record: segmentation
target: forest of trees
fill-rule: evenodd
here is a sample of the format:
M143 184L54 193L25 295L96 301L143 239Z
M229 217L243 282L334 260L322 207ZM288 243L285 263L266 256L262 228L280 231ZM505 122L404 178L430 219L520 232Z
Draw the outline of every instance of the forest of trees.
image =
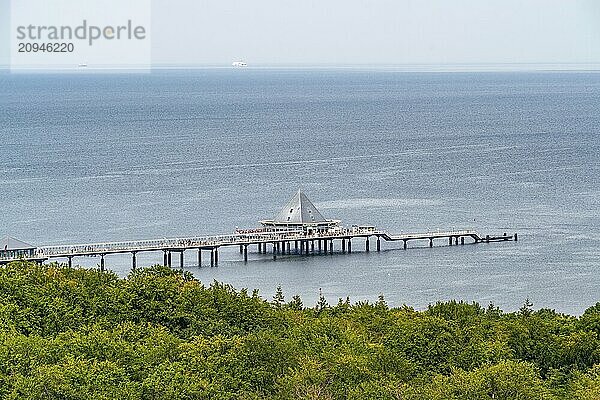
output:
M544 309L534 311L528 301L517 313L504 313L496 307L458 302L438 303L421 312L408 307L389 308L382 297L377 303L340 301L329 305L323 298L316 304L303 304L298 296L287 298L279 289L267 299L214 281L209 287L194 279L191 274L158 266L133 271L127 278L119 278L115 273L22 262L0 266L0 398L8 399L404 399L600 399L600 303L590 308L579 318Z

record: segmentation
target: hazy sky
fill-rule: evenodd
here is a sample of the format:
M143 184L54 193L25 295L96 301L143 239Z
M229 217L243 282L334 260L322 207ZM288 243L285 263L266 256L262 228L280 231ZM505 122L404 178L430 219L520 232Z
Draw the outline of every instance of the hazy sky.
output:
M152 59L154 63L228 65L238 58L253 64L331 64L336 65L361 64L542 63L600 63L600 0L594 0L171 0L167 1L153 0L152 5ZM6 37L0 62L7 64Z

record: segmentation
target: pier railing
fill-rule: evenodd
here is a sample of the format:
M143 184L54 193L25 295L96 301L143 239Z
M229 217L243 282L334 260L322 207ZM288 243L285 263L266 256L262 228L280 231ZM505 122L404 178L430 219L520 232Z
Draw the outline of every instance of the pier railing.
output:
M350 228L340 228L327 231L317 231L310 233L298 230L288 231L271 231L262 229L243 231L237 231L233 234L200 236L196 237L170 238L128 241L65 245L43 246L36 249L33 257L26 257L30 259L44 260L50 258L55 258L81 256L94 256L121 253L133 253L149 251L183 251L189 249L214 249L224 246L228 246L298 241L348 239L363 237L368 238L374 236L378 238L377 248L379 248L379 240L392 241L403 241L406 249L406 242L410 240L428 239L431 247L433 244L433 240L439 238L450 238L450 245L454 239L458 245L458 237L464 242L464 238L471 237L475 243L486 241L511 240L513 238L505 235L494 237L487 236L483 238L474 230L465 229L461 230L435 231L393 234L371 227L360 227L354 226ZM7 262L17 259L0 256L0 262Z
M368 235L383 235L385 232L369 228L350 228L327 232L307 234L301 231L290 231L242 233L194 237L174 238L98 243L66 245L44 246L37 249L35 253L38 258L55 257L67 257L73 255L89 255L166 250L173 250L195 248L207 248L259 243L267 243L281 241L340 238L352 236L357 237Z

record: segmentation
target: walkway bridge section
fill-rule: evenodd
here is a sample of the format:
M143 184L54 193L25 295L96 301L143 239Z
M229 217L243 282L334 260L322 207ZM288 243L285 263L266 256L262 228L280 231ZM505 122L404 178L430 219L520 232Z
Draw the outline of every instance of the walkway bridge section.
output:
M273 219L260 221L262 229L238 230L233 234L161 239L35 247L10 237L3 241L4 245L0 250L0 264L22 259L42 262L52 259L67 259L70 266L74 257L100 257L100 269L104 269L106 256L112 254L130 253L132 257L132 267L136 268L136 254L142 252L164 252L164 265L172 266L172 253L179 253L181 268L184 264L184 252L188 250L197 250L198 266L202 266L202 251L210 250L210 265L218 264L219 247L238 246L245 262L248 260L248 247L255 244L258 254L272 253L274 259L283 254L294 254L307 255L319 253L335 253L335 242L342 253L352 252L353 240L363 238L366 252L370 251L371 239L376 238L376 250L381 251L381 241L402 242L405 250L409 241L426 240L432 248L435 240L444 239L448 241L448 245L484 242L517 240L517 235L488 236L483 237L473 230L459 230L415 233L391 234L371 226L354 226L345 229L339 220L325 218L302 191L298 190Z
M473 230L459 230L413 233L392 234L372 227L355 227L348 229L341 228L329 231L315 231L309 234L303 230L273 231L263 229L239 231L234 234L162 239L47 246L36 248L34 252L28 256L14 257L0 256L0 264L21 259L41 262L53 259L67 259L70 265L74 257L101 257L100 267L104 270L104 257L111 254L131 253L133 257L133 267L136 268L136 254L142 252L164 252L164 265L172 266L172 253L180 253L180 265L183 265L183 257L185 250L198 250L198 266L202 265L202 251L210 251L211 265L218 264L218 251L220 247L237 246L247 262L248 246L255 245L259 254L272 253L275 260L278 255L293 254L308 255L318 253L334 253L337 247L341 253L352 253L353 240L361 238L365 241L365 251L370 251L370 244L374 237L377 251L381 251L381 240L392 242L402 242L405 250L409 241L426 240L432 248L436 239L446 239L449 245L464 245L466 238L471 243L517 240L517 235L487 236L483 237Z

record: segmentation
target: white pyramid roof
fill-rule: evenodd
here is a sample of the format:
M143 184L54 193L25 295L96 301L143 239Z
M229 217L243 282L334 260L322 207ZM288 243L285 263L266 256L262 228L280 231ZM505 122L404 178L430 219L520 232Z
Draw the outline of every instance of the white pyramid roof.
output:
M293 197L281 210L275 217L273 222L284 224L300 224L323 223L327 221L314 205L302 191L300 189Z

